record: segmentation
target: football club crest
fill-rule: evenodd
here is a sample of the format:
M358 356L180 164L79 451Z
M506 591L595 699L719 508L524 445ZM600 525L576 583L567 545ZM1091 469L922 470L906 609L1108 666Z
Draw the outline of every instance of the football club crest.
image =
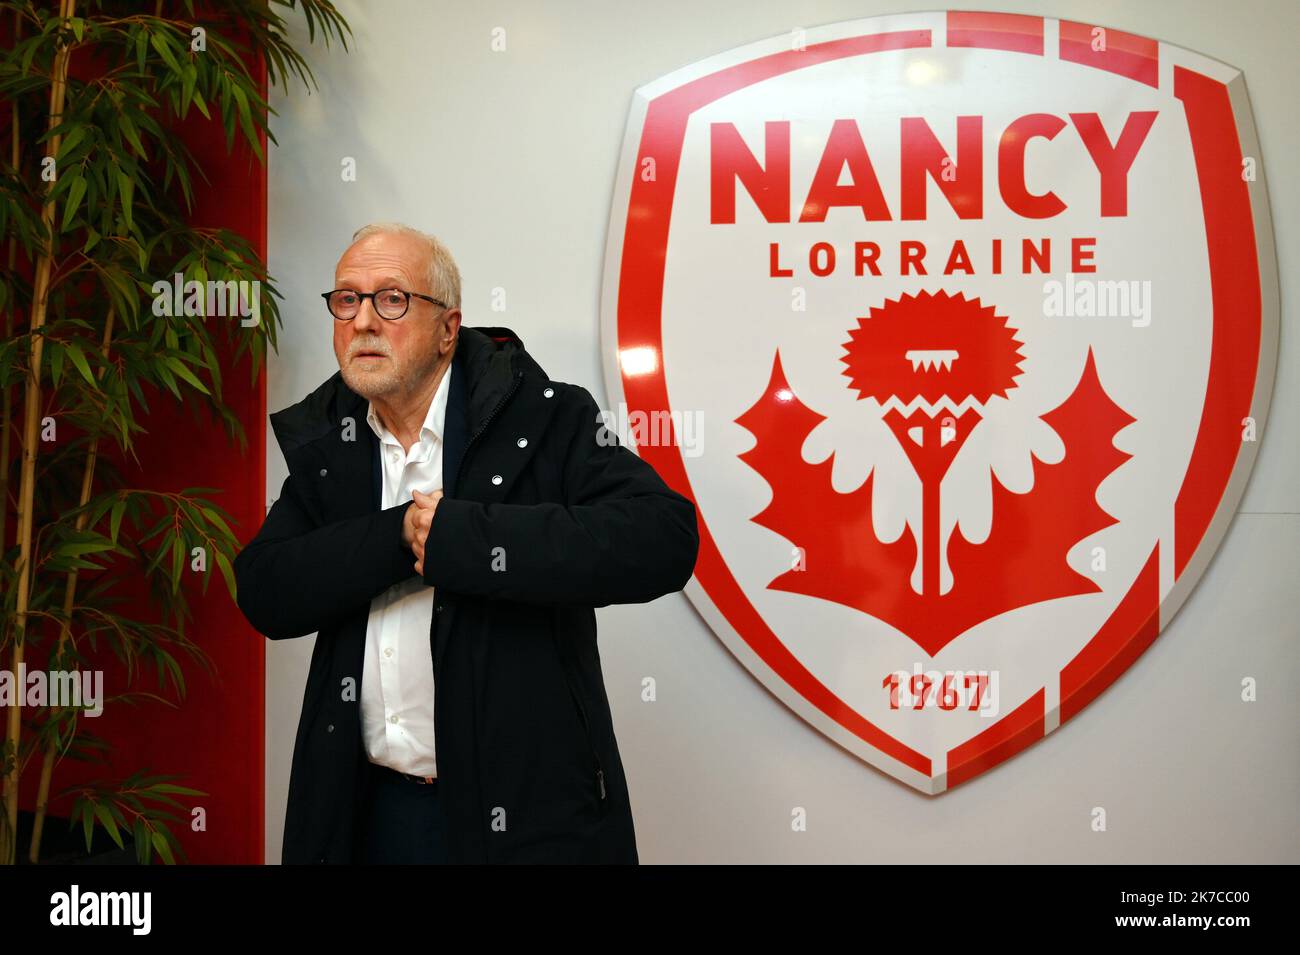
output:
M698 508L702 550L687 596L738 660L793 711L853 753L925 793L938 794L991 768L1081 713L1154 642L1195 585L1231 521L1262 437L1276 362L1279 307L1275 252L1259 149L1242 73L1198 53L1098 25L1011 14L941 12L888 16L796 31L683 68L636 91L618 169L605 262L602 309L607 384L627 441Z

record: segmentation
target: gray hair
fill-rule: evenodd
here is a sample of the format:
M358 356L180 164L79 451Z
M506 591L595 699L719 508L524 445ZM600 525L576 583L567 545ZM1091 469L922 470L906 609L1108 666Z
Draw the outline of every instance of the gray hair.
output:
M391 222L379 222L365 225L355 232L352 239L353 244L369 236L382 234L411 236L417 239L428 248L429 258L427 277L432 294L443 301L451 308L459 308L461 303L461 280L458 268L450 252L442 242L434 236L401 223Z

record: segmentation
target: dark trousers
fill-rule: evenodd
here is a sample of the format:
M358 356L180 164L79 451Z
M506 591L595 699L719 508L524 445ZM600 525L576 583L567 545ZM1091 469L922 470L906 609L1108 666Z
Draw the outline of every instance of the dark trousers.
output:
M448 864L445 820L437 781L430 784L415 782L388 768L368 762L371 779L362 814L361 863L366 864Z

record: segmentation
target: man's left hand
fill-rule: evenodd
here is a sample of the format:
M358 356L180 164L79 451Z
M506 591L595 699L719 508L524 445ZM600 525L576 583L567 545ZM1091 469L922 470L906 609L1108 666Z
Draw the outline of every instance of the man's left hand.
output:
M434 491L430 495L418 490L412 490L413 500L419 509L415 519L415 530L413 543L411 548L417 559L414 565L415 572L423 577L423 566L424 548L428 533L437 505L444 493L440 490Z

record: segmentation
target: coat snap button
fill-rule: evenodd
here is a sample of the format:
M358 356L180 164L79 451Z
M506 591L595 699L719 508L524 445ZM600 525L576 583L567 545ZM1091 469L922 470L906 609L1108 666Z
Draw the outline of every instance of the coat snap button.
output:
M554 393L553 389L549 387L543 390L544 397L548 398L552 397Z
M525 448L528 443L528 439L524 437L518 438L516 443L519 448Z
M320 469L319 474L321 477L325 477L327 474L327 468L324 468Z
M491 478L491 482L495 485L499 485L502 483L503 479L501 475L497 474Z

